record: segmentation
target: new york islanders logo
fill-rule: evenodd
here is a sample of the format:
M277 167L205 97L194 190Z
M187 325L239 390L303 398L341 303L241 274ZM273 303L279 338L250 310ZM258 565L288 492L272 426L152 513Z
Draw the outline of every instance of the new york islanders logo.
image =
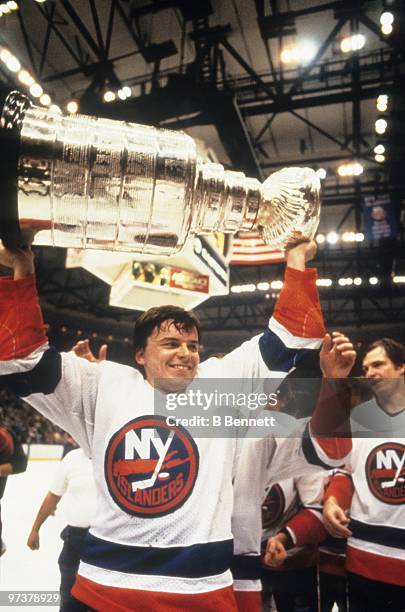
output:
M144 416L132 420L113 435L108 445L105 457L105 476L111 496L121 509L132 515L147 518L163 516L174 511L183 505L190 495L194 487L199 467L199 456L197 446L187 431L179 426L168 426L164 417L154 416Z
M405 503L405 445L398 442L386 442L374 448L369 455L366 462L366 477L370 490L377 499L388 504L395 505L399 505Z

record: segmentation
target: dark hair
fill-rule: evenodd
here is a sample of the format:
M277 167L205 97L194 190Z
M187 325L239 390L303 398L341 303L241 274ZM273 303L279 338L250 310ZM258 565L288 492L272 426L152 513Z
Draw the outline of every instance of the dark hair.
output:
M389 358L397 368L402 366L405 362L405 350L404 346L400 343L390 338L384 337L374 342L366 348L363 354L363 358L371 351L377 348L383 348Z
M178 331L191 331L195 328L197 331L199 343L201 339L201 333L200 324L197 317L193 312L189 312L180 307L168 305L157 307L152 307L139 316L135 323L133 339L133 346L135 354L140 350L145 349L149 338L155 329L159 331L163 323L171 320ZM137 364L137 366L143 373L143 368Z

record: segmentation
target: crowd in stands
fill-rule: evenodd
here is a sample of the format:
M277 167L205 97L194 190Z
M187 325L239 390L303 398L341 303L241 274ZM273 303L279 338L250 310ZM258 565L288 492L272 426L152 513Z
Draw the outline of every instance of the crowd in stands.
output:
M0 389L0 423L8 429L11 428L19 438L22 443L57 444L65 444L69 436L61 429L44 417L23 401L19 399L4 389Z

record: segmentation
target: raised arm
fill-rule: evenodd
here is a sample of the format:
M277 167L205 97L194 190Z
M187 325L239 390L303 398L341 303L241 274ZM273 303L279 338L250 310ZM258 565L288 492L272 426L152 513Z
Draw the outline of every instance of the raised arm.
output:
M11 251L0 247L0 264L12 268L13 277L0 277L0 383L24 399L52 421L73 435L89 454L93 430L93 417L97 392L98 370L97 365L76 359L74 355L61 354L48 345L45 329L35 284L33 257L31 249Z
M303 439L303 450L308 461L322 466L339 467L343 464L352 447L350 424L351 396L351 388L346 380L354 364L356 357L356 352L350 340L343 334L335 331L332 335L326 334L321 352L320 359L323 377L320 395L309 426L309 436Z
M306 263L315 255L316 247L315 242L305 242L288 250L286 254L286 267L283 287L280 293L272 316L263 334L256 336L225 356L220 362L212 358L201 365L201 371L208 377L218 378L218 366L222 371L222 378L238 378L245 381L251 381L252 387L256 379L272 378L280 379L293 369L302 359L320 348L324 332L324 328L316 282L317 274L315 269L306 267ZM210 372L210 363L214 366Z

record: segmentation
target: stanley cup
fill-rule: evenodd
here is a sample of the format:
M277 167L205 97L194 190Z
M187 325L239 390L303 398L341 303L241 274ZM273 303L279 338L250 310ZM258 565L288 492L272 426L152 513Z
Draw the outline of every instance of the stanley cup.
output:
M271 175L263 184L238 172L225 170L221 164L200 162L197 158L195 142L186 133L81 115L64 116L57 112L33 106L27 97L15 91L6 97L1 118L3 150L7 147L7 157L0 170L2 197L0 208L0 234L5 244L16 247L21 241L20 230L28 227L38 231L34 244L111 250L150 254L168 255L178 252L190 235L218 232L233 233L257 228L266 243L275 248L284 248L289 240L298 236L312 238L318 226L320 209L320 182L315 172L308 168L286 168Z

